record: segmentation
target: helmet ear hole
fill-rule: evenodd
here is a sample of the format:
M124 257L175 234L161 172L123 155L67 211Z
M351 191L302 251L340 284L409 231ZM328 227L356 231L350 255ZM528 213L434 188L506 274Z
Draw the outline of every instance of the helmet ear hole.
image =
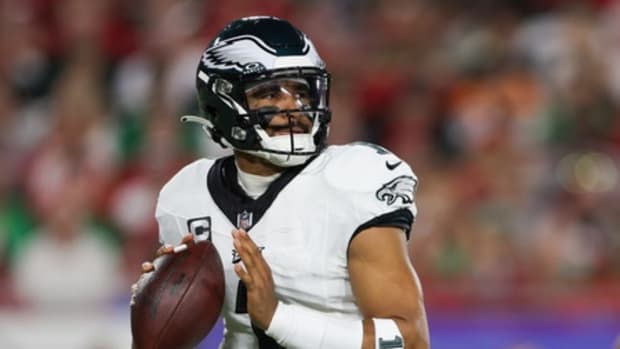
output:
M211 116L214 121L218 119L217 109L211 106L206 106L205 111Z
M209 127L205 129L211 137L213 141L220 144L222 147L227 148L227 146L221 142L223 137L221 130L215 127ZM206 106L204 111L208 114L208 118L211 119L213 124L215 125L219 116L217 112L217 109L211 106Z
M228 148L227 147L222 141L223 136L222 135L220 131L214 128L206 128L205 126L205 129L209 134L212 140L217 143L224 148Z

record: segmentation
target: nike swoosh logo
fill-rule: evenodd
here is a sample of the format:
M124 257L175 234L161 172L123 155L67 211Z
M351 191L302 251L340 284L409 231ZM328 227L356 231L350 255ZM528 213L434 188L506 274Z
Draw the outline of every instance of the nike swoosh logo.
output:
M385 163L386 167L390 170L393 170L399 166L402 162L403 161L399 161L395 163L391 164L387 161Z

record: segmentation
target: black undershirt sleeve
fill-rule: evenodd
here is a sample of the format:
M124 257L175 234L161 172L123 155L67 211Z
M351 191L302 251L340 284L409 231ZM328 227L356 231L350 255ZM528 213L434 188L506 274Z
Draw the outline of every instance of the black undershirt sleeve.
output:
M414 219L413 215L409 209L403 208L373 218L370 220L360 225L354 232L349 241L349 245L354 238L363 230L373 227L394 227L403 229L406 235L407 240L409 240L411 227L413 223Z

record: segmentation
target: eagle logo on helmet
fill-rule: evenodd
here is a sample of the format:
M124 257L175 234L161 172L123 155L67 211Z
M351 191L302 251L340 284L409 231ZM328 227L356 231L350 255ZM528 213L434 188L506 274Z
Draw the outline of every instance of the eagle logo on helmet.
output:
M242 72L246 72L248 64L251 67L258 67L262 66L262 71L267 67L272 66L277 56L277 51L269 46L258 37L250 35L244 35L225 40L206 50L203 54L201 59L203 64L208 68L215 69L233 69Z
M417 180L411 176L402 175L402 176L397 177L386 183L376 192L377 199L381 201L386 201L388 205L394 204L399 197L402 201L402 204L408 204L413 203L414 196L417 185Z

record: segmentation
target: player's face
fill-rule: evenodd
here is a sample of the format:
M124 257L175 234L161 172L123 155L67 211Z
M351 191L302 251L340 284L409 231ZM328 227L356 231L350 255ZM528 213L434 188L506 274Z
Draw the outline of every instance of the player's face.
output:
M283 111L279 113L271 114L270 119L265 129L270 136L294 133L309 133L312 127L312 120L306 113L297 111L310 107L310 90L307 82L301 79L296 79L284 78L265 81L246 89L246 95L248 106L252 111L273 109ZM298 110L293 112L286 112L291 110Z

